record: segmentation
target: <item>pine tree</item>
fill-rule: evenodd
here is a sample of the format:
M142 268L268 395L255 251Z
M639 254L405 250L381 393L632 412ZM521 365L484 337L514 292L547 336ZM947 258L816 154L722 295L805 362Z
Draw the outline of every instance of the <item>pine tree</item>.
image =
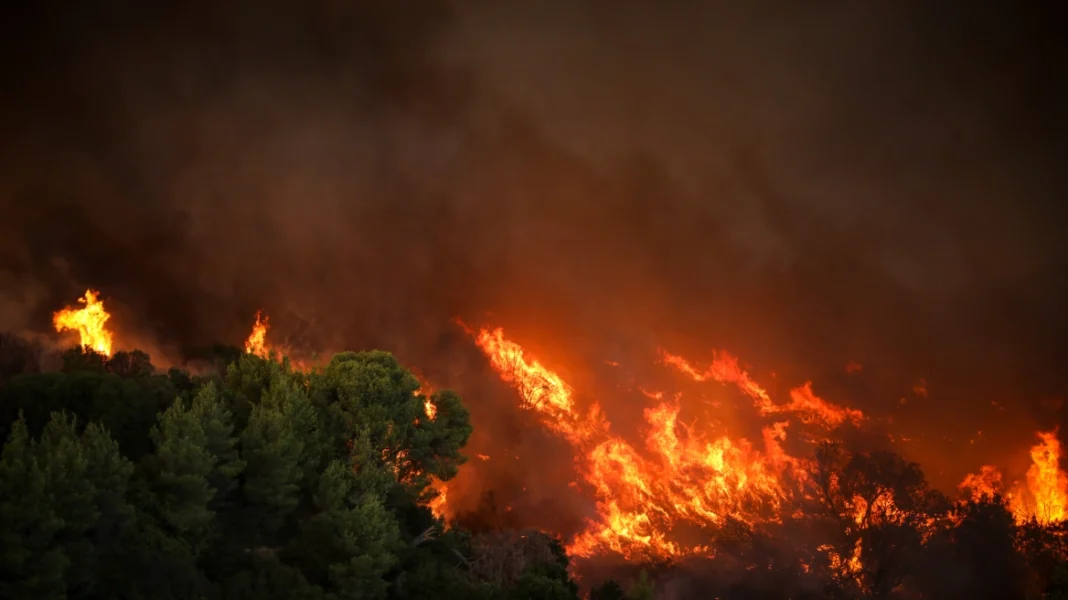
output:
M93 546L91 568L95 575L92 584L79 591L80 597L118 597L128 585L124 572L127 568L119 544L123 536L132 533L134 529L135 510L128 500L129 481L134 471L133 465L120 453L118 444L104 428L91 422L82 434L82 442L87 462L87 476L94 486L95 501L98 517L94 526L87 535Z
M248 463L242 493L247 506L246 511L254 513L253 529L259 533L258 537L270 539L281 526L284 519L299 503L300 482L303 475L300 462L303 443L294 430L282 408L288 401L277 396L285 396L287 390L280 386L271 390L260 404L253 407L246 427L241 436L242 453Z
M319 490L314 499L319 512L305 522L298 538L286 553L292 563L298 565L309 580L329 582L328 590L339 598L355 600L374 600L386 597L388 585L383 577L397 561L395 552L400 544L398 525L377 495L358 492L351 467L340 460L330 464L320 481Z
M214 473L216 459L209 449L209 440L198 414L179 400L160 416L158 424L150 434L156 449L147 464L152 501L150 510L162 526L184 545L195 556L205 548L208 542L214 513L208 508L216 492L207 479Z
M58 513L47 469L41 465L24 418L13 423L9 439L0 456L0 598L62 599L66 594L65 578L69 563L59 540L65 523Z
M91 588L95 577L94 559L94 548L89 534L96 525L99 516L96 487L89 476L89 460L82 441L78 435L75 420L62 413L56 412L46 427L34 449L38 463L46 474L47 486L57 514L62 520L64 525L56 539L70 563L66 576L68 588L82 590Z
M223 402L214 382L208 382L198 392L193 400L191 410L202 426L206 441L206 448L214 458L214 466L208 477L208 482L215 491L212 506L217 508L227 504L232 493L238 486L237 479L245 467L245 462L239 455L231 414Z

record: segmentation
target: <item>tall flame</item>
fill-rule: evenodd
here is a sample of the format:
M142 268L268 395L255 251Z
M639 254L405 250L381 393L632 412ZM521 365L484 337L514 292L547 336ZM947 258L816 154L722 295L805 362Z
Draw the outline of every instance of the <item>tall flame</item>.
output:
M86 291L83 297L78 299L78 303L85 304L82 308L67 307L53 314L53 323L56 331L73 330L79 333L81 345L106 356L111 356L113 347L112 333L106 328L106 324L110 317L99 297L99 292L90 289Z
M980 472L967 475L958 487L975 500L988 499L1001 494L1019 524L1034 520L1043 525L1068 520L1068 475L1060 467L1061 447L1056 430L1036 433L1040 441L1030 449L1032 463L1027 472L1025 481L1018 481L1006 488L1003 484L1001 472L993 465L982 465Z
M1065 520L1068 506L1068 477L1059 466L1061 447L1055 431L1037 433L1041 442L1031 448L1032 465L1027 472L1027 483L1033 497L1034 517L1041 523L1059 522Z
M270 352L269 346L267 345L266 336L270 326L268 316L261 311L257 311L253 328L245 343L245 352L251 354L267 358Z

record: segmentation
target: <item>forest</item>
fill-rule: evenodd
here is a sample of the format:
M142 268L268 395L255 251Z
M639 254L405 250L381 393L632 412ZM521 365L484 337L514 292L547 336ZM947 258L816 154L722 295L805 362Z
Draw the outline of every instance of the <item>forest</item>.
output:
M817 447L812 476L818 493L810 507L762 528L738 525L717 533L715 559L627 565L611 577L581 577L565 551L565 540L550 532L526 530L475 514L445 522L433 515L434 480L449 481L465 461L463 450L472 432L468 411L457 394L447 390L427 394L416 377L386 351L342 352L312 370L226 347L207 349L197 370L157 369L143 351L120 351L109 357L79 347L66 352L52 365L41 364L27 345L11 335L0 337L0 597L7 599L278 599L651 600L655 598L988 598L993 599L1068 598L1068 536L1062 523L1018 523L998 495L953 500L928 487L919 466L887 452L865 452L829 442ZM855 516L841 499L867 497L865 514Z

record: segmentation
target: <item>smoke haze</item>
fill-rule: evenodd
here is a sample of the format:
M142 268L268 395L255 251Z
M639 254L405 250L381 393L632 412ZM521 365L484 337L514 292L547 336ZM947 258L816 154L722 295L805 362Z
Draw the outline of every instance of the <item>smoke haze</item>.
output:
M495 425L493 408L507 392L498 384L470 382L485 367L451 320L497 324L577 381L580 367L640 356L660 345L698 358L724 347L786 387L811 379L822 397L893 418L892 429L918 440L895 448L922 463L933 483L952 486L966 470L1016 451L1024 467L1034 428L1060 423L1052 401L1067 391L1063 195L1064 97L1050 85L1062 73L1052 15L913 2L719 3L567 2L186 2L166 8L114 0L29 8L4 19L0 249L0 328L47 332L50 313L92 285L115 307L117 335L175 353L212 341L242 341L257 307L270 313L275 334L316 349L381 347L422 368L434 382L466 390L478 431ZM927 397L911 390L923 378ZM847 375L850 360L864 367Z

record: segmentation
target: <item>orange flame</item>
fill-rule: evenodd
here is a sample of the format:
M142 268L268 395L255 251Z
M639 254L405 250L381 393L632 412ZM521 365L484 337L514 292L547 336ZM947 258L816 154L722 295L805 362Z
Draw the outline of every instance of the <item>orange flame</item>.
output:
M523 407L536 412L541 416L546 425L576 444L584 443L607 428L598 406L594 404L587 415L580 415L575 409L573 390L555 373L547 369L536 360L528 360L522 347L515 343L504 339L502 328L490 331L483 328L477 335L476 342L486 355L503 380L513 385L524 402Z
M804 477L800 462L787 455L780 446L785 434L785 423L777 423L764 429L763 452L744 439L733 440L726 436L708 437L679 421L680 406L661 401L658 394L645 393L658 404L645 410L647 430L644 450L639 450L621 438L609 434L609 425L595 403L586 414L576 406L572 389L556 374L528 356L518 344L504 339L502 329L480 330L474 338L504 381L511 383L520 395L523 407L537 412L547 426L573 444L580 459L580 471L596 493L598 514L568 546L569 554L581 556L607 551L629 556L669 557L711 553L708 534L687 542L678 530L713 530L733 520L751 523L764 519L774 519L789 494L784 482L792 476ZM751 396L772 405L769 395L738 368L737 360L724 353L705 373L692 368L684 360L665 354L665 361L681 368L700 381L709 378L734 382Z
M1060 467L1061 445L1055 431L1036 433L1040 441L1030 449L1032 464L1027 472L1025 482L1017 481L1006 489L1003 485L1001 472L993 465L982 465L980 472L967 475L958 487L973 500L989 499L1000 493L1019 524L1034 520L1043 525L1068 520L1068 475Z
M1055 431L1037 433L1041 442L1031 448L1032 464L1026 475L1028 489L1032 499L1030 504L1026 509L1019 507L1016 514L1030 512L1030 516L1043 524L1064 521L1068 507L1068 476L1059 466L1061 446Z
M430 420L435 420L437 413L437 408L431 398L434 392L430 385L426 382L417 369L410 369L410 371L420 384L420 388L415 391L415 395L424 395L424 409L427 416Z
M99 292L89 289L78 301L86 306L79 309L68 307L54 313L53 321L56 331L73 330L79 333L81 346L86 347L106 356L111 356L113 345L112 334L105 326L111 315L105 310L103 302L99 300Z
M428 504L428 506L434 516L439 519L443 519L447 517L447 494L448 488L446 483L435 480L431 487L435 490L437 494Z
M267 344L266 337L268 330L270 326L268 316L261 311L257 311L253 328L245 343L245 352L251 354L265 358L269 357L270 349Z
M968 474L958 486L960 491L974 501L990 500L995 496L1003 493L1002 473L994 465L983 465L978 473Z
M797 413L803 422L820 424L829 429L833 429L848 421L858 425L864 418L864 414L859 410L837 406L814 395L810 381L790 391L791 401L783 406L775 404L766 390L753 381L747 372L740 367L737 358L725 352L713 352L714 358L708 367L703 370L696 368L682 357L661 351L664 363L676 369L696 381L702 382L710 380L734 384L742 391L752 398L758 410L765 416L780 413Z

